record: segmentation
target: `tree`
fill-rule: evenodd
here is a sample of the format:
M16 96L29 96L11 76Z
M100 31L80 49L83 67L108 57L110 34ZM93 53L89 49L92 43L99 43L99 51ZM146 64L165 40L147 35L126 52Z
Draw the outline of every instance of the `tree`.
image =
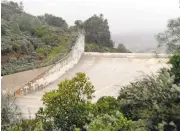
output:
M42 99L45 105L45 108L43 112L46 116L47 121L48 120L52 120L53 122L59 129L69 131L73 130L76 127L82 128L88 121L88 116L91 109L92 111L92 105L90 101L93 97L94 87L89 81L85 74L83 73L77 73L76 77L73 78L69 80L66 80L62 82L58 85L60 87L56 90L52 91L45 94Z
M56 26L62 28L63 29L67 29L68 27L68 26L65 20L64 21L61 17L57 17L50 14L45 14L44 16L45 20L48 24L52 26Z
M158 126L159 125L165 122L166 124L163 125L164 129L170 131L175 131L180 129L179 119L180 115L179 111L180 105L180 86L176 85L174 82L174 77L169 70L165 69L161 69L158 74L159 75L155 76L146 75L141 79L127 86L120 90L119 97L118 97L120 104L121 109L124 115L128 118L133 120L134 121L142 120L147 121L147 127L151 130L157 130Z
M169 62L172 66L171 70L172 74L176 75L175 76L175 82L176 84L180 84L180 54L177 54L171 57Z
M97 116L88 126L88 130L91 131L122 131L120 130L125 131L133 131L133 125L131 120L126 120L128 119L124 117L123 114L118 111L116 112L112 115L105 114L101 116Z
M170 53L176 53L180 52L180 18L176 18L178 19L173 19L169 20L167 27L168 29L163 33L159 33L156 37L159 43L159 47L160 46L164 45L167 46L167 52Z
M130 53L130 51L126 49L126 48L123 44L119 44L117 48L117 51L123 53Z
M16 9L20 8L19 7L18 3L11 1L7 3L9 4L7 5L9 5L14 8Z
M19 4L20 11L23 11L24 9L23 3L21 1Z
M112 44L110 33L108 24L107 19L104 19L102 14L99 16L95 15L91 17L84 22L85 36L85 41L88 43L96 43L97 45L101 45L109 47L113 47L113 42Z
M16 100L14 96L13 96L9 93L4 93L6 94L1 94L1 129L3 129L7 127L12 124L16 124L16 123L20 122L21 118L21 114L20 110L16 104L15 105L15 100Z
M83 25L83 22L80 20L76 20L75 23L75 25L79 27Z
M19 19L19 26L21 31L32 31L31 24L31 18L29 16L25 15L21 15Z
M105 96L101 97L97 102L96 105L98 113L99 114L104 114L108 113L109 114L114 111L118 109L118 101L114 98L110 96Z
M80 30L84 29L83 28L83 22L80 20L76 20L75 23L75 27Z
M28 15L21 15L19 19L19 26L21 31L28 31L32 34L35 33L35 29L40 28L41 27L41 23L39 19L36 17L35 17Z

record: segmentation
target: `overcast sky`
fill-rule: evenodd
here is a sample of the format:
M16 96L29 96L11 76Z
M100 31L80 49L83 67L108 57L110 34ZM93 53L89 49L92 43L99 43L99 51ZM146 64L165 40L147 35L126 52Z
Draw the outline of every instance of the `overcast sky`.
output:
M111 32L114 34L133 32L155 32L163 30L166 28L167 20L171 18L177 18L180 14L180 0L12 0L17 2L22 1L24 5L24 10L29 13L35 15L41 15L45 13L49 13L54 15L59 16L66 20L69 25L73 25L75 20L85 20L94 14L98 14L102 13L108 20Z

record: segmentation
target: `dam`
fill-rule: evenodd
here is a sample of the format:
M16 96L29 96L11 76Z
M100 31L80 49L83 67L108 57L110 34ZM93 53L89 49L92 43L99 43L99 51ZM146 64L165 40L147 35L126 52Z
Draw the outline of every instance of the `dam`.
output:
M58 88L58 84L62 81L66 79L70 79L76 75L76 73L81 72L85 73L94 86L95 90L93 102L96 102L100 97L105 96L110 96L117 97L120 90L123 86L127 85L143 75L143 73L148 74L156 73L159 69L164 67L168 67L167 63L168 59L166 55L160 53L157 58L154 54L140 53L100 53L86 52L82 51L80 56L77 62L67 70L62 70L65 72L58 76L59 73L54 70L54 72L51 70L55 75L50 76L50 78L57 77L52 80L47 78L47 81L51 81L47 84L42 88L35 91L31 91L31 92L16 96L16 103L21 110L23 118L34 118L36 113L40 107L44 107L43 103L41 99L44 93ZM59 71L61 67L57 66ZM6 83L3 84L6 85ZM74 61L74 56L73 59Z

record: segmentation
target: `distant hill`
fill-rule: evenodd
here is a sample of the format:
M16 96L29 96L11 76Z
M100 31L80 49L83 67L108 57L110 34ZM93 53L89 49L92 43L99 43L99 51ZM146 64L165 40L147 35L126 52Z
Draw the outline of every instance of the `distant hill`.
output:
M117 47L118 42L119 43L121 43L125 45L131 52L146 53L154 52L155 50L159 52L159 53L163 53L165 49L163 48L157 48L158 43L157 42L155 38L155 35L157 34L151 33L147 33L141 32L143 33L132 33L118 34L114 34L113 33L112 38L115 42Z

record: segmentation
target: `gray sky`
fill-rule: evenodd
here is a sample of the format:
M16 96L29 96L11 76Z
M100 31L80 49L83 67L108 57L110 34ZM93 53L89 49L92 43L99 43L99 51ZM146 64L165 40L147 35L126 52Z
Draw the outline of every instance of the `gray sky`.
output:
M36 15L41 15L45 13L49 13L54 15L59 16L66 20L69 25L73 25L75 20L84 20L88 18L94 14L100 14L100 13L104 14L104 17L108 19L110 29L113 34L117 34L133 32L158 32L163 30L166 28L167 20L171 18L177 18L180 14L180 0L12 0L17 2L21 1L24 3L24 7L25 11L31 14Z

